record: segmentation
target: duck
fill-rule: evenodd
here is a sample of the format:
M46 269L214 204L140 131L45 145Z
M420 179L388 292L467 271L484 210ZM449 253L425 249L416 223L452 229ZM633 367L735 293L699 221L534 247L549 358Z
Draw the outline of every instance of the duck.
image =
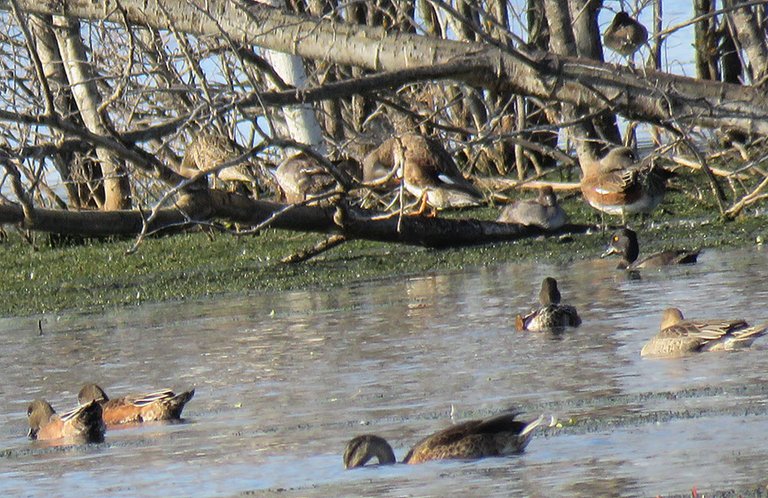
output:
M584 173L580 186L583 197L591 207L610 215L620 215L623 219L627 214L650 213L660 204L666 191L666 182L674 173L655 164L639 165L632 149L625 147L614 147L600 161L584 161L582 165Z
M581 323L581 319L578 314L576 308L570 305L560 304L561 296L555 278L547 277L543 279L539 295L540 307L532 311L525 316L518 314L515 320L515 326L518 331L559 331L567 327L578 327Z
M401 462L407 464L417 464L433 460L452 459L478 459L488 457L506 456L523 452L530 441L534 429L542 424L547 418L544 414L529 423L515 419L520 413L511 410L488 418L468 421L460 423L424 438L413 446ZM346 470L362 466L375 457L379 464L395 464L396 460L391 445L382 437L370 434L357 435L349 441L344 451L343 460ZM550 426L554 426L556 420L554 416L550 416Z
M567 219L566 213L559 205L555 192L551 186L545 186L539 190L538 198L534 200L518 200L504 207L496 222L507 223L514 223L527 226L537 226L545 230L556 230L562 227L566 223Z
M618 53L626 57L630 57L643 45L647 42L648 36L648 31L643 25L624 11L620 11L615 16L603 35L603 41L605 46Z
M600 257L603 258L615 254L621 255L622 258L617 267L618 269L631 270L657 268L665 266L696 263L701 249L689 250L680 249L674 250L667 250L655 253L638 261L639 247L636 232L628 228L622 228L612 233L608 248Z
M415 133L407 133L402 135L388 139L368 154L363 161L363 180L366 185L373 184L393 185L402 180L405 189L419 199L420 206L415 214L423 214L428 206L437 210L478 206L483 202L482 192L465 178L451 156L437 140Z
M27 415L29 428L28 437L33 440L46 441L64 439L78 443L103 443L106 428L102 418L102 409L98 402L86 403L61 415L57 414L50 404L41 398L30 403L27 409Z
M307 202L317 197L322 197L311 205L330 205L329 195L340 188L337 181L317 159L302 151L283 160L274 172L275 180L282 192L285 202L292 204ZM360 180L360 164L351 159L344 159L333 162L344 183L349 186Z
M111 400L100 386L92 383L83 386L78 394L78 402L83 405L96 401L103 410L103 421L109 426L154 421L179 420L186 404L191 400L195 393L194 389L177 394L170 390L166 389L151 393L125 396Z
M755 326L751 326L743 319L725 320L685 320L679 308L667 308L663 313L660 331L641 348L641 357L677 357L697 352L716 351L729 351L748 347L759 337L765 334L768 329L768 322Z
M182 176L192 178L201 172L210 172L219 180L230 182L239 182L251 185L259 184L257 178L248 172L244 164L235 164L219 169L220 164L236 159L244 154L244 149L238 144L225 135L203 131L194 135L191 141L186 148L179 171Z

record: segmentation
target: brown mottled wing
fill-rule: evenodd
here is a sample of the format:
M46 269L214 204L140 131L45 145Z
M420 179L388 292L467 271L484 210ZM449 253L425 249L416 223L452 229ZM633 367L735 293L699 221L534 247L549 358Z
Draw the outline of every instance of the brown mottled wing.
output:
M399 139L403 145L406 182L423 187L439 185L449 185L454 188L479 197L483 196L472 183L465 179L452 157L438 141L418 135L405 135Z
M237 157L243 154L243 149L237 144L226 136L216 134L204 133L199 133L187 147L182 164L186 167L195 168L202 171L207 171L213 169L219 164Z
M721 321L688 321L686 320L661 330L657 336L658 339L688 338L698 343L700 348L708 342L717 340L729 333L746 327L747 323L743 320Z
M603 170L599 175L589 176L582 181L581 189L583 194L589 201L601 204L608 203L610 204L620 202L630 201L641 194L641 189L639 184L635 181L636 173L625 170L617 169L607 171Z
M422 439L414 445L403 460L404 463L415 463L432 459L435 459L434 453L438 452L442 452L443 448L450 445L456 444L472 432L483 421L477 420L473 420L460 423Z
M418 442L409 452L404 459L404 463L416 463L428 460L461 456L470 457L488 456L488 443L493 435L509 432L517 434L528 425L515 419L517 412L507 412L497 416L481 420L473 420L461 423L425 438Z

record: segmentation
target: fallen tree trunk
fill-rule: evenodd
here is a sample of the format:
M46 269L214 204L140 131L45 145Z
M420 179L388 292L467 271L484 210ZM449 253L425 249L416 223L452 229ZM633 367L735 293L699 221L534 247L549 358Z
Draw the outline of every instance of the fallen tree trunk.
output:
M348 239L360 239L437 248L455 247L521 239L534 236L584 232L593 227L584 225L568 225L555 232L549 232L540 228L472 219L429 218L418 216L405 216L400 219L395 215L349 207L342 208L290 205L254 199L235 193L212 190L182 196L173 208L158 209L153 217L147 232L155 232L171 228L205 223L218 219L256 226L266 224L271 228L342 235ZM34 208L30 217L25 218L22 206L15 204L0 204L0 223L13 223L32 230L90 237L111 236L135 236L142 233L145 220L149 218L149 213L140 210L98 211L70 211Z
M484 44L438 39L404 33L392 34L383 29L294 15L256 3L246 5L224 0L122 0L116 7L108 0L85 2L71 0L58 2L38 2L34 0L16 0L21 9L31 13L60 15L100 21L104 19L121 24L133 23L159 29L174 29L196 35L225 36L236 43L248 46L253 45L290 53L314 60L323 60L380 71L390 71L449 64L455 68L449 78L474 85L563 102L596 110L611 110L631 119L678 129L681 124L708 127L726 127L749 134L768 135L768 98L762 89L732 84L706 81L649 70L641 74L628 68L585 59L558 56L550 53L527 54Z

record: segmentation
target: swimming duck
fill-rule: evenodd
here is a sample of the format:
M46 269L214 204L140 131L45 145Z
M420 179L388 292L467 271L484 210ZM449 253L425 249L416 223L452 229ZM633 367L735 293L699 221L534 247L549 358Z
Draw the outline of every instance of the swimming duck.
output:
M481 193L472 183L465 179L451 156L438 141L415 133L409 133L387 140L367 155L363 162L363 179L366 184L382 183L391 185L399 180L403 180L405 189L420 200L420 207L416 214L422 214L428 205L438 210L449 208L459 208L479 205L483 198Z
M628 12L622 11L615 15L611 23L605 31L603 37L604 45L618 53L628 57L632 56L641 46L647 42L648 34L647 30L641 23L629 16Z
M528 330L529 331L556 331L561 330L565 327L577 327L581 324L581 320L574 306L560 304L561 296L555 279L551 277L546 277L542 282L539 298L541 307L532 311L525 316L518 314L515 320L515 326L518 331Z
M99 443L104 441L105 427L102 417L102 408L98 403L94 402L87 403L59 416L47 401L39 399L34 401L28 406L27 413L29 427L28 438L35 440L49 440L66 439L81 443Z
M533 430L545 421L544 415L531 422L516 421L517 412L509 411L499 415L479 420L472 420L460 423L422 439L410 450L402 462L408 464L416 464L431 460L448 459L477 459L486 457L505 456L522 452L530 441ZM376 435L359 435L350 440L346 446L343 458L345 468L349 469L362 466L373 458L377 458L380 465L397 463L392 448L386 440ZM554 425L556 418L550 417L550 426Z
M666 182L674 173L654 164L642 165L637 164L634 152L625 146L611 149L600 161L587 161L582 164L584 174L580 186L584 198L592 207L611 215L619 215L623 218L626 214L647 213L656 208L663 199L666 189Z
M303 151L287 158L279 165L274 174L277 183L282 191L286 202L292 204L304 202L316 197L330 194L339 187L335 178L314 158ZM355 180L360 180L360 167L358 162L348 159L333 162L342 178L349 185ZM329 198L318 200L319 205L329 205Z
M531 200L516 201L506 206L502 211L497 221L505 223L515 223L528 226L537 226L547 230L556 230L564 225L566 221L566 215L563 209L559 205L554 191L551 186L544 186L539 192L537 199Z
M603 258L613 254L620 254L622 258L617 268L620 269L633 270L647 268L656 268L664 266L683 264L692 264L697 262L697 258L701 249L691 250L668 250L655 253L638 261L639 249L636 232L627 228L623 228L616 231L612 234L608 248L600 257Z
M768 322L752 327L745 321L740 319L730 320L685 320L681 311L676 308L669 308L664 311L660 331L644 345L641 351L641 356L669 357L678 357L691 353L709 351L727 351L749 347L755 339L765 334L768 327Z
M126 396L110 400L102 388L95 384L85 384L78 394L78 402L82 405L96 401L103 410L103 421L108 425L116 425L151 421L178 420L186 404L194 395L195 389L177 394L170 390L162 390L152 393Z

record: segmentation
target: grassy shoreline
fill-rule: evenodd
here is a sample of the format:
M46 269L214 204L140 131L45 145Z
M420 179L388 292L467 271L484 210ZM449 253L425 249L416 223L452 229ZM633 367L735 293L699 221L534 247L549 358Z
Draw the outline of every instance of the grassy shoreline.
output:
M0 277L5 284L5 297L0 304L0 316L22 316L65 311L96 311L110 307L238 294L306 289L325 289L379 279L536 259L562 263L578 259L597 258L609 235L601 232L563 237L545 237L455 249L435 250L365 241L349 242L305 263L294 265L280 264L280 258L318 242L323 235L267 230L257 236L237 237L220 233L210 238L201 232L146 240L135 255L125 254L134 240L108 241L88 241L83 244L51 247L44 235L37 234L39 249L35 249L11 229L10 236L0 247ZM724 222L716 218L714 207L677 190L667 195L663 211L654 212L653 226L644 226L640 219L629 220L629 225L639 230L642 254L668 247L713 247L753 245L768 233L768 217L747 213L736 221ZM587 207L576 194L564 199L563 205L573 223L601 223L599 214ZM493 220L499 209L483 208L449 215ZM618 218L604 218L602 222L618 225Z

